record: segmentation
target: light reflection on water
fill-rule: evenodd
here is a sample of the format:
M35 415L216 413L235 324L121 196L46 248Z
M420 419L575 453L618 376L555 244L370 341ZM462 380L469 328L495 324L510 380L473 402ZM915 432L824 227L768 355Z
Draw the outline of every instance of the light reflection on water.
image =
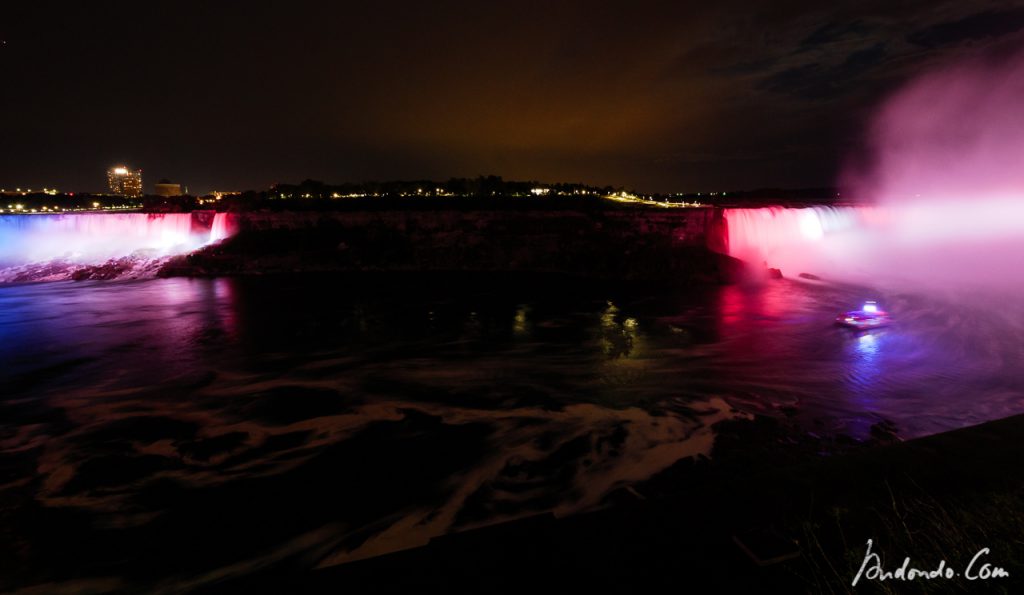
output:
M82 521L68 530L104 544L94 552L54 553L44 537L15 533L29 553L25 568L72 570L89 561L98 569L119 551L145 574L147 558L129 546L159 531L193 531L213 521L235 523L236 537L175 554L186 568L209 568L281 554L280 544L302 537L330 551L325 563L343 561L420 543L437 534L547 510L565 514L598 506L614 489L649 477L682 457L710 451L715 421L752 413L776 414L791 406L804 427L864 437L875 422L891 420L905 438L1021 413L1021 329L983 311L937 304L916 296L863 294L865 290L788 281L680 292L554 283L435 282L425 277L301 277L29 285L0 288L0 379L0 462L21 471L0 482L17 510L39 504ZM857 334L830 325L837 311L858 305L866 298L879 298L898 321L892 328ZM292 510L279 519L260 510Z

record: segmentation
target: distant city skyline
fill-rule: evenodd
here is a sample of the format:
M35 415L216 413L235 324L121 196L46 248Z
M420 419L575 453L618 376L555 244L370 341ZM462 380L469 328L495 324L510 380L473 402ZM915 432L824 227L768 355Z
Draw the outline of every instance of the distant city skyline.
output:
M830 186L795 188L768 187L754 188L734 188L704 192L696 191L654 192L622 185L602 185L550 180L515 180L492 174L469 177L453 177L433 180L423 179L351 181L315 180L311 178L275 183L265 188L217 189L206 191L191 191L188 185L162 178L147 185L143 178L143 170L118 165L105 170L107 182L104 188L97 190L70 189L45 186L41 187L17 186L10 188L0 187L0 193L12 195L35 195L66 196L85 195L114 195L136 198L147 196L188 196L199 197L236 195L249 192L277 196L280 189L289 189L289 198L295 198L297 189L312 186L324 191L322 198L344 198L350 196L456 196L487 195L532 196L537 197L557 194L565 196L576 194L598 194L610 197L639 195L690 196L760 195L767 192L773 195L790 191L804 197L818 191L814 196L831 197L837 188ZM467 188L481 183L492 188L495 183L501 188L493 190ZM338 194L337 190L351 191L359 188L358 194ZM462 189L456 191L449 190L453 185Z

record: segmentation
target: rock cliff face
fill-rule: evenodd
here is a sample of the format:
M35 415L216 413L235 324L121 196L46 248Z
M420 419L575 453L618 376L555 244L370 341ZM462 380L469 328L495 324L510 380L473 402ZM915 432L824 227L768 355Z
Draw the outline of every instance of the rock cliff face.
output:
M303 271L435 271L552 272L598 278L703 282L728 282L739 272L740 263L715 251L725 245L720 211L702 208L671 210L528 210L476 211L454 210L242 213L230 216L228 222L237 232L232 238L170 261L160 271L163 276L195 276Z

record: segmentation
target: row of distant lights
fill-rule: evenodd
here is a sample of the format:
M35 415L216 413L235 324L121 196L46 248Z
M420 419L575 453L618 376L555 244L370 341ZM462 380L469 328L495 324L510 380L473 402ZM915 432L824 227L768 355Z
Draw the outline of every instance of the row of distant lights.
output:
M381 197L384 195L378 193L358 193L342 194L334 192L329 197L333 199ZM421 196L431 196L450 197L459 196L458 194L446 192L439 189L432 194L425 194L421 189L414 193L399 193L400 197ZM283 193L279 193L279 198L284 199L291 199L293 195ZM308 199L315 198L311 193L306 193L298 196Z
M674 202L660 201L635 195L625 192L616 192L603 197L617 202L640 204L667 208L701 207L703 203L695 202Z
M56 189L45 188L41 191L45 194L49 195L54 196L58 194L58 190ZM33 193L33 190L29 188L29 189L22 190L21 188L17 188L13 193L19 193L23 195L27 195ZM8 191L5 189L0 189L0 193L4 194L8 194Z
M677 207L697 207L704 206L699 202L673 202L659 201L624 192L618 192L603 196L604 198L620 202L633 203L672 208ZM381 194L347 194L331 193L331 199L377 197ZM545 196L551 194L551 188L531 188L530 193L536 196ZM65 209L58 207L43 207L42 211L62 212L68 210L85 210L83 209ZM433 196L456 196L456 194L447 192L440 188L434 190ZM423 189L417 189L416 193L400 193L401 197L416 196L424 196ZM8 209L12 212L24 210L22 205L8 205ZM53 196L59 192L55 189L44 188L43 193ZM199 199L200 204L208 203L220 200L222 196L216 196L214 200L207 200ZM27 196L33 190L22 191L19 187L16 191ZM108 209L133 208L127 206L104 207ZM290 198L290 195L280 193L280 199ZM302 198L313 198L312 194L307 193L302 195ZM576 195L583 194L578 189L572 193ZM99 208L99 203L93 203L94 208ZM33 209L27 212L40 212ZM718 193L710 193L710 196L714 196ZM0 189L3 194L7 191ZM0 212L5 212L1 208Z
M213 198L197 198L197 204L215 204L222 199L225 195L219 194L215 194Z
M604 196L604 198L621 202L638 203L669 208L690 207L700 207L704 205L699 202L675 202L659 201L624 192L619 192ZM360 193L342 194L334 192L330 195L331 199L381 197L380 193ZM546 196L551 194L552 188L539 187L530 189L530 194L537 196ZM426 195L433 196L450 197L459 195L455 193L447 192L440 188L436 188L433 193ZM399 193L400 197L425 196L423 189L417 189L416 193ZM279 192L280 199L290 199L292 195ZM591 194L592 193L575 190L570 194L575 195ZM306 193L299 196L308 199L315 198L312 194ZM718 193L711 193L712 197Z
M380 193L358 193L346 194L332 193L330 198L352 198L379 197ZM650 199L641 199L637 196L624 192L620 192L605 196L608 198L616 199L643 200L652 200ZM551 194L551 188L531 188L530 193L536 196L545 196ZM436 196L457 196L457 194L446 191L437 187L431 195ZM53 197L59 193L57 189L44 188L42 192ZM414 193L401 193L400 196L421 196L425 194L421 188ZM31 188L24 190L17 188L14 192L26 195L33 193ZM572 195L580 195L586 193L579 190L573 190ZM127 171L120 167L115 173L126 173ZM224 195L215 194L215 200L220 200ZM719 192L712 192L707 195L712 197L717 196ZM301 196L305 198L312 198L312 195L307 193ZM280 198L286 198L291 195L280 194ZM670 203L674 204L693 204L697 205L701 203ZM0 193L8 193L7 189L0 189ZM722 192L721 196L726 196L726 192ZM699 197L703 193L697 193ZM675 196L682 196L680 193Z
M33 208L27 209L21 204L15 204L7 205L7 209L0 208L0 213L34 214L73 212L90 211L98 209L109 210L125 210L138 208L131 205L114 205L102 206L97 202L93 202L91 208L67 208L55 206L51 207L47 206L43 206L38 209Z

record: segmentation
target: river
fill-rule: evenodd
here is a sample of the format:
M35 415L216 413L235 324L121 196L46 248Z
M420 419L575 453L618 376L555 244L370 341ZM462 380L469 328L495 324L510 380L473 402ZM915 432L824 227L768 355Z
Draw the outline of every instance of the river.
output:
M874 423L889 421L904 440L1024 412L1021 327L974 303L949 303L912 294L881 293L860 287L791 279L692 290L574 281L544 277L365 274L0 285L0 491L3 553L0 572L17 586L48 583L176 590L294 558L330 565L425 543L433 536L545 511L563 515L600 507L614 490L648 479L683 457L710 453L717 421L763 415L794 418L803 431L865 439ZM897 320L892 327L859 334L831 325L837 311L858 307L864 299L878 299Z

